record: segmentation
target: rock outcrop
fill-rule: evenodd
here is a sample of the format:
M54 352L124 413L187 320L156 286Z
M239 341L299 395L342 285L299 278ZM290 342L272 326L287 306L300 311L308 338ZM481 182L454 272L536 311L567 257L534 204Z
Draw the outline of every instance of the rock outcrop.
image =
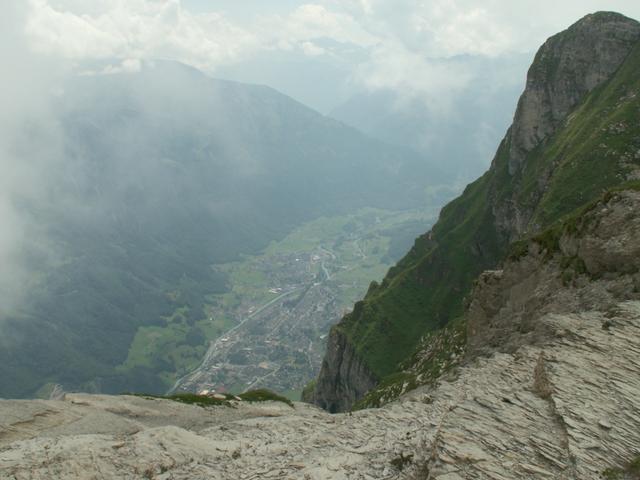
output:
M546 313L566 314L597 309L605 312L614 311L617 304L625 300L640 300L640 217L637 213L640 203L640 192L631 189L607 195L601 200L590 206L587 212L514 247L514 253L505 263L503 270L485 272L478 279L466 316L468 328L467 355L490 354L497 351L512 352L524 344L539 343L554 332L545 331L546 324L537 322Z
M496 227L509 241L515 241L524 234L537 230L540 226L530 224L536 205L546 188L556 165L550 164L541 172L537 187L529 195L525 202L518 199L521 180L516 174L521 173L528 156L533 150L551 137L566 121L569 115L589 93L612 77L627 58L640 39L640 23L616 13L600 12L585 17L565 31L549 38L539 50L529 70L525 89L519 101L513 123L503 142L508 146L508 173L513 178L506 180L514 183L513 194L508 198L494 196L492 206Z
M540 327L554 333L547 341L532 345L524 345L512 353L498 353L487 359L479 358L471 365L462 369L459 378L454 382L441 384L434 395L434 405L448 402L449 411L441 415L438 431L429 444L431 456L428 462L429 478L447 480L472 479L599 479L604 471L611 467L622 466L634 459L640 445L640 420L637 400L632 400L640 387L637 373L639 366L640 305L637 301L617 304L615 314L598 311L559 315L550 313L537 318ZM602 329L606 321L616 324L612 329Z
M547 138L553 134L574 108L588 93L611 77L624 61L640 37L640 23L615 13L602 12L587 16L567 30L552 37L540 48L529 71L525 90L519 101L510 135L509 173L513 175L522 165L528 153Z

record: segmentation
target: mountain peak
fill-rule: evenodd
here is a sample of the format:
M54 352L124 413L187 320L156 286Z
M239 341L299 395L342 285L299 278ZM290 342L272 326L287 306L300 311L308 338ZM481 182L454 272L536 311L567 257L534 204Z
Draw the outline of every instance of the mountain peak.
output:
M539 50L528 73L526 88L519 102L512 129L509 168L511 175L518 171L528 153L556 131L558 127L588 93L611 77L627 57L640 38L640 23L617 13L609 12L597 12L584 17L566 30L549 38Z
M587 15L586 15L571 26L570 28L587 26L610 23L617 23L638 24L638 21L625 16L617 12L611 11L598 11Z

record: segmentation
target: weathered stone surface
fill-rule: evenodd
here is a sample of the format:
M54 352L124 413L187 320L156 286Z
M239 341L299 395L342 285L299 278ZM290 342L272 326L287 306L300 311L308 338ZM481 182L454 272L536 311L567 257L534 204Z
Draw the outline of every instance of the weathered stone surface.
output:
M526 256L505 263L504 270L485 272L479 278L467 313L468 325L468 354L489 353L496 351L511 352L524 344L532 344L559 333L549 329L549 324L537 321L544 313L571 313L594 309L609 311L620 301L640 299L636 272L640 271L640 217L637 213L640 208L640 192L629 190L612 195L608 200L597 205L579 220L576 232L567 232L560 238L557 252L548 252L535 242L531 242Z
M546 315L540 320L552 330L562 331L566 334L536 347L524 346L513 354L497 354L489 359L478 358L476 367L464 369L461 378L453 384L441 386L438 393L453 398L461 393L458 387L463 381L468 393L459 399L439 427L443 431L433 444L435 454L430 469L437 479L440 473L455 472L466 478L547 478L595 479L610 464L623 464L631 459L640 446L639 415L640 402L633 400L640 388L640 378L634 372L639 371L640 305L637 301L619 304L615 331L602 330L602 323L606 318L606 312L586 312L570 315ZM548 397L536 391L534 373L542 352L545 359L544 364L550 388ZM481 447L490 458L469 457L468 449ZM490 378L491 386L483 385Z
M479 357L460 369L456 379L433 388L417 390L384 408L334 416L309 405L297 404L295 409L276 403L204 409L163 400L67 394L65 401L0 401L0 477L11 479L83 479L87 478L226 479L378 479L382 478L481 479L596 479L605 468L626 463L640 450L640 302L617 303L615 313L596 311L567 314L545 314L539 320L548 331L563 332L535 345L523 345L512 353L498 353L488 358ZM550 394L541 395L535 381L543 369ZM398 459L410 457L402 472L398 468ZM616 325L608 330L601 327L607 319Z

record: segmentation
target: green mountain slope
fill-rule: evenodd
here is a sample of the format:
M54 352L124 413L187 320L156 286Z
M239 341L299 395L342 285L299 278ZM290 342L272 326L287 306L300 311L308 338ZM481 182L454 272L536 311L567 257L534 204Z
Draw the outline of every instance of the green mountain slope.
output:
M463 312L464 300L479 273L496 266L506 253L512 241L535 233L597 197L603 190L638 177L640 168L640 24L613 13L600 13L586 17L566 31L551 38L540 50L529 72L526 90L520 101L513 124L499 148L489 171L465 189L463 194L444 208L437 223L429 233L419 238L407 256L391 269L381 285L373 284L365 298L333 329L328 352L314 395L315 402L331 411L348 409L372 386L400 370L400 363L409 359L424 336L454 322ZM347 368L344 361L347 350L350 364L359 364L357 369ZM359 372L350 379L350 370Z

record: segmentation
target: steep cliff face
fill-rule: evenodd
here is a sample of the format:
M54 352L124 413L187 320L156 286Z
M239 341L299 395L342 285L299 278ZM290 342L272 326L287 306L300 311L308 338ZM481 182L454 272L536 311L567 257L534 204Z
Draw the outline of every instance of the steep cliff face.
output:
M541 47L528 74L526 88L519 102L510 136L511 140L509 155L509 172L512 176L522 166L527 154L547 138L553 134L571 111L589 92L608 79L622 64L640 35L640 24L614 13L600 13L585 17L566 31L552 37Z
M333 329L329 337L326 354L322 367L324 374L319 379L312 397L311 402L332 413L348 410L356 401L377 384L377 380L354 350L352 345L341 331Z
M544 145L566 122L568 116L585 97L596 88L611 78L627 58L640 37L640 24L618 14L605 12L586 16L567 30L552 37L540 48L528 73L526 87L519 101L512 126L503 142L508 145L507 168L510 178L504 181L513 183L512 194L507 196L497 196L492 203L496 226L506 238L512 241L529 232L537 230L541 225L535 223L531 226L531 217L540 198L548 187L548 182L556 166L554 162L547 162L544 171L538 173L536 185L523 185L526 181L525 163L533 150ZM521 187L528 188L528 198L521 197ZM493 169L499 169L500 165L494 165Z
M419 238L408 255L389 271L381 285L372 285L365 299L334 328L331 342L349 342L350 363L359 365L358 372L368 372L364 381L355 370L340 371L340 356L326 357L315 391L315 399L339 398L338 388L356 393L356 400L363 395L358 390L344 385L364 385L387 378L401 370L399 364L414 355L424 335L447 326L463 314L463 300L469 293L475 279L482 271L494 268L504 256L513 241L539 231L598 196L603 190L637 177L640 170L640 23L615 13L598 13L586 17L565 31L549 39L539 51L529 72L526 89L522 96L512 125L500 146L488 172L466 188L463 194L444 208L432 231ZM350 397L339 404L341 409L349 408L353 403Z

